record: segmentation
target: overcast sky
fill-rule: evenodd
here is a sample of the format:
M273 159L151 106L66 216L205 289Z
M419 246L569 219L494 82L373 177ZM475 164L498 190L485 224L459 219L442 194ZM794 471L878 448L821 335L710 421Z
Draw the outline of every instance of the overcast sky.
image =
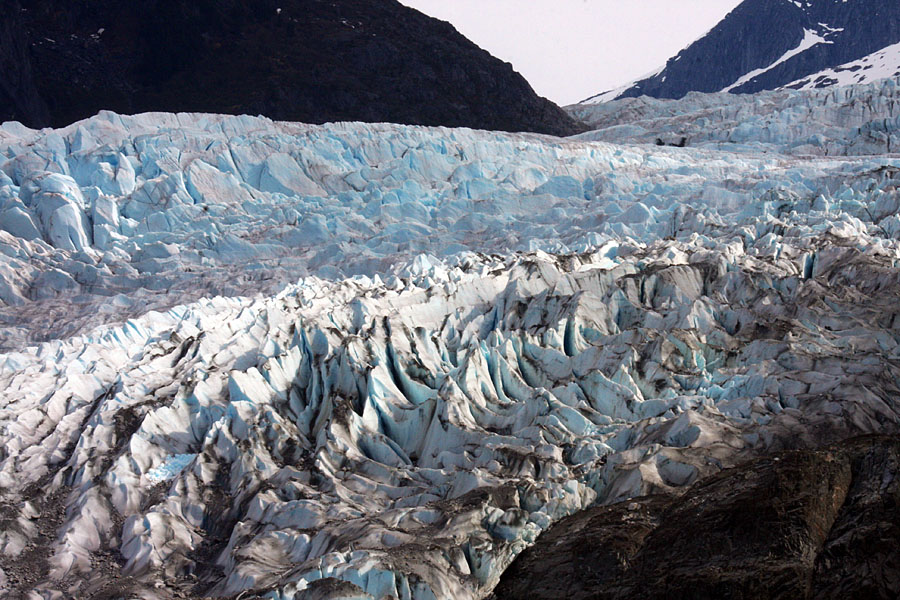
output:
M665 61L710 29L742 0L399 0L404 4L451 23L465 36L495 56L511 63L529 82L538 93L561 105L570 104L637 79L663 65Z

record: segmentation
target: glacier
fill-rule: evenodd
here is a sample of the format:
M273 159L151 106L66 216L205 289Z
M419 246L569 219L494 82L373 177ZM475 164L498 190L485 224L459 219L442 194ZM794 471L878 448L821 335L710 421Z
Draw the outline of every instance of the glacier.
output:
M566 108L572 115L588 124L592 128L575 139L628 144L660 143L675 146L683 141L686 145L742 153L772 153L796 156L846 156L891 154L900 150L900 78L887 78L872 83L807 90L785 89L748 94L690 92L680 100L657 99L646 96L603 102L573 105Z
M900 321L895 300L900 292L900 162L861 124L890 119L896 81L837 90L772 92L755 98L692 96L678 104L618 100L621 116L641 125L603 127L575 138L380 124L341 123L312 126L244 116L151 113L127 117L107 112L59 130L31 130L10 122L0 127L0 390L0 504L6 525L0 533L0 588L40 599L113 594L133 597L390 598L486 598L510 561L556 521L592 505L676 490L749 457L785 448L814 446L858 434L897 432L900 421ZM654 138L683 132L686 126L711 133L682 148L657 146ZM736 139L732 122L769 123ZM583 109L611 124L613 103ZM821 144L807 142L820 121Z

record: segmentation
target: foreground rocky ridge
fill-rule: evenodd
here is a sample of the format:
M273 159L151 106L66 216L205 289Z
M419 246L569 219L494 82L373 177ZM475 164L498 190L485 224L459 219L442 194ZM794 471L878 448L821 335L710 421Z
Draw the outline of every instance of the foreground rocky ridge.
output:
M593 508L564 519L521 555L504 574L492 598L579 599L646 598L894 598L900 586L900 515L900 444L895 436L854 439L825 449L780 453L742 464L697 483L681 495L647 496L613 505Z

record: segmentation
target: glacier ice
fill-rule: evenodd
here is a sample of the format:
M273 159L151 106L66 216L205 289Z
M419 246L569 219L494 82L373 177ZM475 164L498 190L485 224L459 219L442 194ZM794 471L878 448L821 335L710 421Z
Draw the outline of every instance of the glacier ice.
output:
M575 137L582 140L605 141L622 144L678 144L684 138L687 145L732 152L771 153L805 156L833 156L876 155L895 152L900 148L900 104L900 80L895 77L866 84L804 90L784 89L753 94L705 93L691 92L679 100L665 100L645 96L598 103L572 105L566 108L572 115L588 124L593 130Z
M32 131L10 122L0 127L0 312L4 352L0 357L0 507L8 525L0 534L0 587L44 598L80 597L112 590L136 596L231 596L280 598L484 598L513 558L556 520L590 505L678 488L760 452L898 428L900 330L895 299L900 291L900 159L880 152L850 125L854 98L890 98L863 86L828 100L822 144L832 156L797 151L802 131L671 149L637 136L626 144L455 129L341 123L314 127L247 117L155 113L130 117L104 113L64 129ZM781 122L762 95L755 108L734 96L708 119L711 132L741 111ZM822 92L784 92L807 110ZM869 148L869 156L847 156L851 148Z
M528 251L578 252L609 239L648 241L690 230L709 235L722 219L741 218L766 205L753 202L764 194L835 197L864 179L865 171L891 166L881 157L862 163L829 159L793 161L758 150L751 141L730 143L728 152L711 153L692 148L669 151L524 135L383 125L336 124L317 127L268 121L264 118L153 114L130 117L106 113L63 129L35 131L10 123L0 128L0 224L0 297L9 307L0 309L0 347L8 349L77 332L206 296L270 294L300 277L313 274L332 279L360 274L373 275L424 252L441 258L465 251L492 252ZM867 218L843 198L839 209L856 218ZM847 112L840 101L825 116ZM824 133L842 141L842 133L826 129ZM797 148L772 133L773 141ZM728 130L723 124L710 124L711 130ZM606 136L609 128L584 136Z
M754 451L881 430L898 424L898 338L893 299L899 291L894 258L877 245L860 250L851 237L834 246L817 242L786 234L778 254L748 254L739 241L661 242L564 256L537 251L504 257L466 255L447 262L420 258L384 281L363 276L333 282L311 276L268 298L213 298L157 312L84 336L48 342L3 356L0 376L8 401L0 413L5 454L0 470L4 500L27 524L47 506L33 496L35 489L65 490L66 518L48 552L50 570L35 589L45 595L63 586L72 595L103 578L94 567L100 550L113 547L125 560L123 575L138 584L163 579L176 589L228 596L251 590L277 598L296 598L316 580L338 577L373 597L478 598L489 592L507 563L553 521L598 501L610 501L685 485ZM26 527L3 533L4 568L16 572L16 558L32 540Z

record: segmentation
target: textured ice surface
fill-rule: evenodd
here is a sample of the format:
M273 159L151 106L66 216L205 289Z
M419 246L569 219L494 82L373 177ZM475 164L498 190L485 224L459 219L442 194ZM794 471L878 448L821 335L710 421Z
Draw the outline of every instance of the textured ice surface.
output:
M630 98L605 103L572 105L566 110L595 129L582 135L576 139L631 144L661 143L674 145L683 142L689 145L735 152L763 153L781 153L800 156L869 155L897 152L900 148L900 79L884 79L870 84L807 90L783 90L746 94L705 94L693 92L679 100L662 100L648 97Z
M707 235L723 222L758 208L751 202L768 193L827 198L843 192L860 174L887 164L881 158L862 163L835 160L793 161L757 151L785 147L791 152L856 153L892 143L896 119L881 119L895 103L894 87L861 89L814 94L787 91L777 98L797 98L787 109L772 112L773 99L727 96L728 104L714 109L720 97L699 97L715 117L684 116L678 104L649 104L655 126L657 105L674 112L665 126L645 130L637 120L647 105L621 105L618 119L635 122L585 134L624 142L682 135L685 124L692 145L704 142L691 132L705 121L711 146L726 145L731 152L644 149L528 135L381 125L341 124L318 127L272 122L262 118L156 114L127 117L106 113L62 130L31 131L9 122L0 132L0 302L0 347L8 348L78 332L202 297L268 294L309 273L332 279L350 275L382 273L391 265L425 252L439 258L463 251L502 252L536 249L564 252L583 250L608 238L652 240L672 235L680 226ZM823 104L822 123L831 119L836 125L782 124L810 112L810 97ZM858 133L857 113L868 119L878 116Z
M34 132L8 123L2 129L0 271L7 353L0 355L0 515L0 587L45 598L122 594L139 597L483 598L515 555L553 522L590 504L678 488L757 452L871 432L898 431L900 332L896 299L900 293L900 159L887 154L859 157L790 156L791 145L667 148L460 130L351 124L310 127L244 117L160 114L123 117L107 113L63 130Z
M269 299L211 299L136 319L89 336L50 342L2 357L4 459L0 465L3 499L16 524L1 533L4 572L18 575L33 543L43 549L47 569L33 579L17 578L12 589L59 590L77 596L111 583L97 564L110 554L124 561L121 584L138 592L163 581L168 592L231 596L248 589L275 598L297 598L315 580L332 577L352 583L372 597L479 598L489 591L509 561L551 523L596 501L610 501L682 486L751 452L896 428L900 353L895 300L899 291L895 247L860 232L853 223L820 221L821 233L781 219L751 244L746 230L718 240L704 237L639 246L607 246L593 253L557 257L539 252L504 259L470 256L446 265L422 258L386 282L364 277L333 283L310 277ZM35 534L35 525L60 507L43 499L50 492L62 495L65 517L50 541Z
M146 475L148 480L156 483L170 480L176 476L196 458L196 454L177 454L169 457L152 470L148 471Z
M13 348L27 342L72 334L98 324L205 296L272 293L303 275L315 273L328 278L382 272L396 262L424 252L444 256L465 250L504 251L540 246L551 248L583 247L597 236L592 173L641 164L643 155L602 144L585 145L536 136L381 125L341 124L318 127L272 122L263 118L157 114L126 117L106 113L62 130L31 131L9 122L0 129L0 299L4 303L1 347Z

